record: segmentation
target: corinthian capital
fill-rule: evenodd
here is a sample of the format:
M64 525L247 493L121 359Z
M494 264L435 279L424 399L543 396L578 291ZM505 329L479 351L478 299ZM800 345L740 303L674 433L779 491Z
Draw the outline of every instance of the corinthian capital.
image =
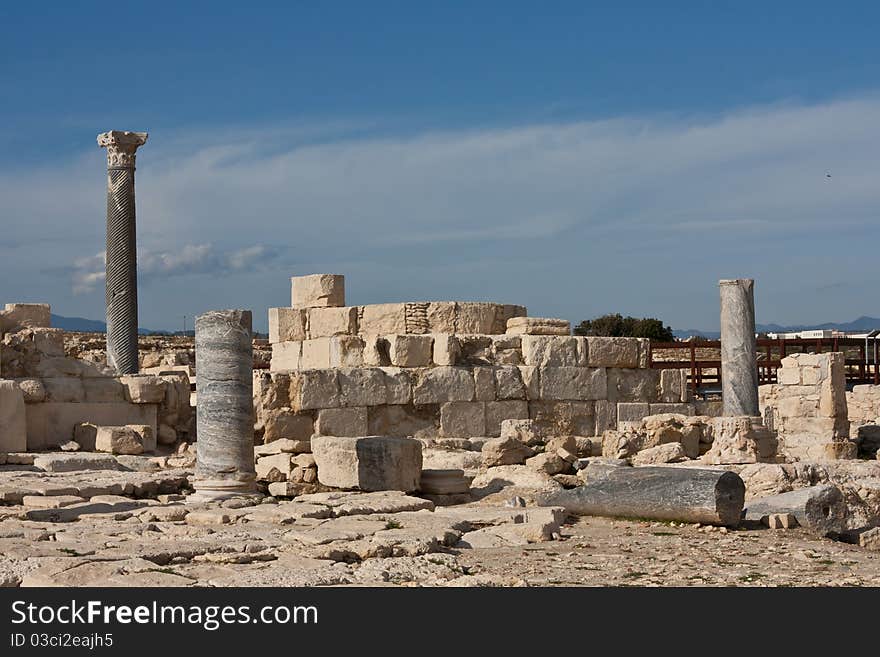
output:
M135 157L137 148L145 144L149 134L145 132L115 131L110 131L97 135L98 147L107 148L107 154L108 166L134 167L135 163Z

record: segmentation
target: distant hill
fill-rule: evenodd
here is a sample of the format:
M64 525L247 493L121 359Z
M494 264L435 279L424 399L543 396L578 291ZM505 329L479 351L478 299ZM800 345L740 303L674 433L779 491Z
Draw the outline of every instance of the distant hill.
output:
M756 329L758 333L776 332L774 333L793 332L807 330L838 330L848 332L868 331L880 327L880 318L862 316L852 321L840 323L828 323L812 325L798 325L784 326L776 324L757 324ZM706 331L691 329L674 329L673 334L680 339L685 339L692 336L699 336L709 339L720 339L720 332Z
M55 328L60 328L72 332L89 332L106 333L106 322L77 317L68 317L52 314L51 317L51 325ZM168 331L161 331L139 328L138 331L140 335L171 335L172 333Z

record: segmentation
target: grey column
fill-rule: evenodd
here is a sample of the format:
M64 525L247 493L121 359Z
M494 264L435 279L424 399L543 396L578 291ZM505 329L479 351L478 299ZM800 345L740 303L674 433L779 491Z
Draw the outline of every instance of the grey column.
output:
M136 232L134 178L136 149L147 141L148 134L123 131L111 131L97 135L98 146L107 148L108 168L107 204L106 283L107 358L109 364L119 374L132 374L138 372L138 332Z
M750 279L719 280L721 309L721 372L722 380L723 412L724 416L759 416L758 389L758 377L756 352L754 296L754 281Z
M221 310L207 312L195 318L196 379L197 383L197 457L194 486L197 493L190 499L199 500L221 499L255 492L253 387L252 322L251 312L247 310Z

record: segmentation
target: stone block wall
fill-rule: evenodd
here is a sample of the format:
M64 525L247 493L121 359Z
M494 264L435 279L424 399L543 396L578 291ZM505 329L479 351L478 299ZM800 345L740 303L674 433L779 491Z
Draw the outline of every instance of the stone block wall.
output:
M0 451L25 448L29 451L53 448L74 439L74 429L80 422L101 425L148 425L160 444L173 444L179 439L188 439L192 431L189 378L185 372L173 372L151 375L114 376L114 372L102 364L65 355L64 335L62 330L37 325L49 319L49 306L44 304L8 304L3 318L5 331L0 346L0 374L5 387L17 392L5 392L8 401L14 393L23 399L22 408L10 401L5 408L19 408L16 417L3 419L0 434L9 426L16 426L16 439L5 439ZM20 427L24 427L25 440L19 439Z
M778 383L759 387L759 398L765 424L777 434L779 452L790 458L800 460L819 460L833 458L853 458L856 454L855 444L849 440L849 423L847 405L844 354L839 352L818 354L797 354L784 358L777 373Z
M848 416L852 427L860 426L866 424L876 424L880 416L880 385L855 385L852 390L846 393Z

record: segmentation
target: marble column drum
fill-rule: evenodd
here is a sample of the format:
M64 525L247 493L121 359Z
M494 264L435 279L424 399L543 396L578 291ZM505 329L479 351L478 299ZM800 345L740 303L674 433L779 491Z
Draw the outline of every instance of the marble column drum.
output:
M255 493L253 387L252 316L249 310L210 310L195 319L195 342L197 381L197 458L194 486L196 493L188 499L195 501L221 499Z
M754 297L754 281L750 279L719 280L721 310L720 314L721 328L721 363L723 410L724 416L759 416L758 389L758 375L756 353Z

